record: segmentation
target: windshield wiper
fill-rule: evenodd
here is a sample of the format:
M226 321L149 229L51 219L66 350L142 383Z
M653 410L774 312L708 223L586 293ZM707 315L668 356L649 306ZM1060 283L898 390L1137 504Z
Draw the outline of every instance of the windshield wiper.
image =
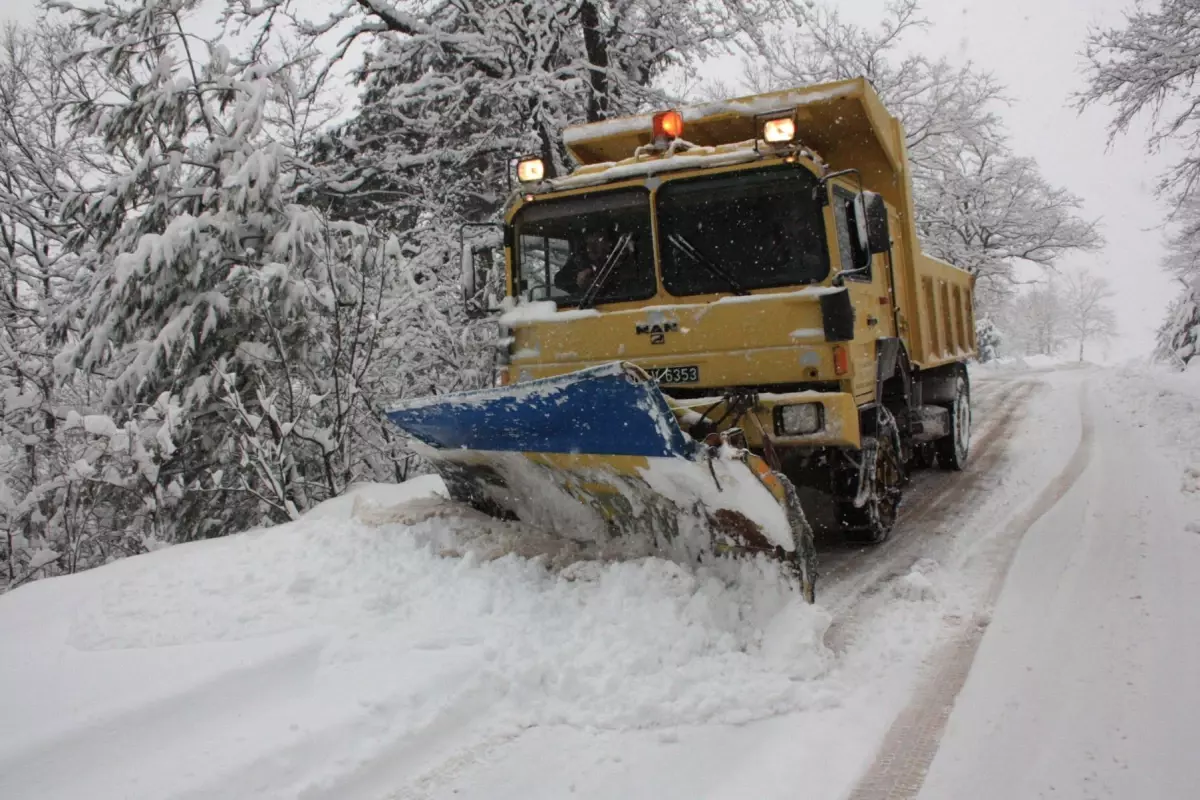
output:
M726 270L708 258L698 250L685 238L680 233L668 234L668 241L715 276L726 282L736 295L745 295L749 292Z
M594 303L600 291L614 270L617 263L631 245L632 233L626 233L619 238L614 248L581 298L578 307L584 309L591 307Z

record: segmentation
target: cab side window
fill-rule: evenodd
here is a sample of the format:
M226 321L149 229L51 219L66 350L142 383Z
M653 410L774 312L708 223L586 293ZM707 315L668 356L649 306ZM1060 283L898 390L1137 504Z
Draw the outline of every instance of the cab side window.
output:
M872 278L869 260L859 245L857 238L852 233L857 223L854 205L854 194L845 188L833 185L832 199L841 268L844 273L856 269L856 265L868 262L868 266L865 271L848 276L848 279L870 282Z

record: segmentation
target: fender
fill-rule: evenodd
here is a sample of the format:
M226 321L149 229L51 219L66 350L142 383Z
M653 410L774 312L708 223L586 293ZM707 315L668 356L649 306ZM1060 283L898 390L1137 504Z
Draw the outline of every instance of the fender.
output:
M876 402L883 403L885 383L899 373L903 387L903 396L906 405L911 405L911 372L908 362L908 358L902 342L899 338L889 337L876 340L877 375L876 380Z

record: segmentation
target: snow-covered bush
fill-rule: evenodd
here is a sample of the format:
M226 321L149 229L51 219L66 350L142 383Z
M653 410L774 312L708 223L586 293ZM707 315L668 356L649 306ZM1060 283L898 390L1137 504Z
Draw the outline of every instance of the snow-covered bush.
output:
M976 326L976 334L978 353L978 360L983 364L994 360L999 357L999 350L1003 341L1003 335L999 328L992 319L985 317L978 320Z
M1167 318L1158 331L1156 353L1156 358L1181 369L1185 368L1200 351L1200 279L1196 279L1168 308Z
M1192 194L1183 198L1176 210L1174 231L1167 238L1167 254L1162 263L1163 268L1177 279L1181 287L1180 294L1168 308L1166 316L1158 331L1155 357L1181 369L1186 368L1200 349L1200 194Z
M164 469L175 449L173 437L180 434L184 421L177 400L166 393L119 424L104 413L82 415L72 409L23 449L13 448L10 435L0 447L0 518L8 532L4 544L9 585L17 585L33 577L71 572L154 548L169 540L174 528L172 516L186 490L181 474ZM40 402L36 395L7 393L0 400L1 419L11 419L14 412Z

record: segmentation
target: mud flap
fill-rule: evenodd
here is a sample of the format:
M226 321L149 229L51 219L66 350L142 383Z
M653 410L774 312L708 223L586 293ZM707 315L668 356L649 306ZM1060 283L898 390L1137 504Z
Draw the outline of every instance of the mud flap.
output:
M687 557L707 550L768 552L795 566L807 599L812 599L812 536L791 486L753 453L724 444L712 448L694 441L682 431L667 399L643 370L629 363L614 363L561 376L510 386L417 400L389 410L388 419L424 446L416 447L440 472L453 497L495 516L512 517L571 539L602 543L631 536L649 540L659 550Z

